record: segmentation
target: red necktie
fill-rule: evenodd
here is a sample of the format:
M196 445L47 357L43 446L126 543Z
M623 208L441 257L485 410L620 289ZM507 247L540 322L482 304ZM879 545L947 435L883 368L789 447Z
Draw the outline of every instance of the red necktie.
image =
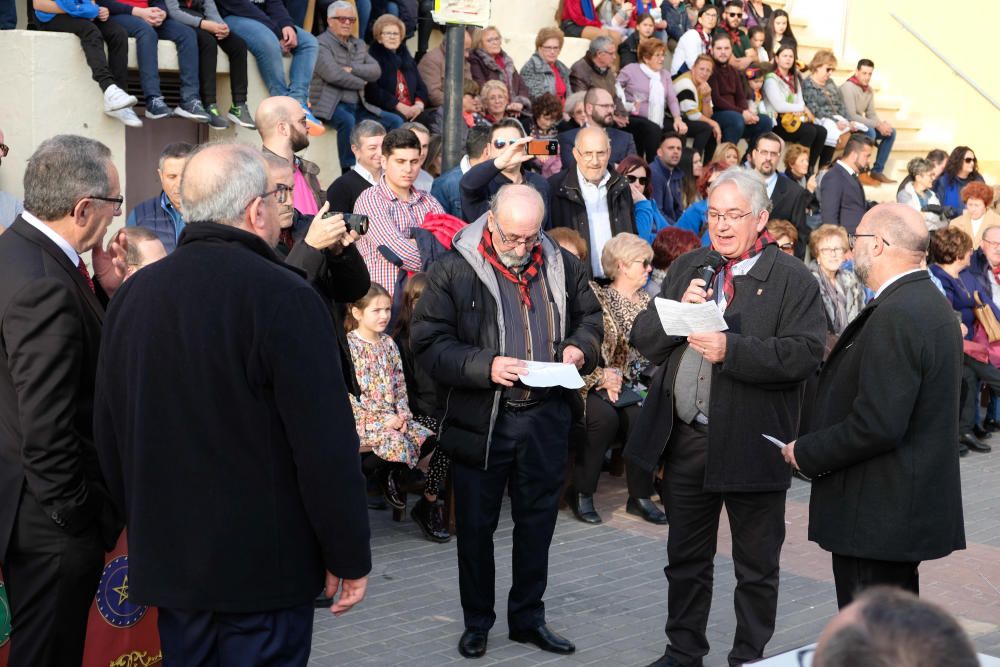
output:
M993 276L996 283L1000 286L1000 266L996 267L991 267L991 272Z
M81 256L79 260L77 267L82 276L84 277L91 291L96 294L95 286L90 274Z

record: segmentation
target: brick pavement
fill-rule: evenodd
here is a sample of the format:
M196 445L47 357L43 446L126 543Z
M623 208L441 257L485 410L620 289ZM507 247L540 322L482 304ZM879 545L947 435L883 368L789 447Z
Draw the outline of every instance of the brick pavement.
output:
M577 643L575 655L558 657L508 640L504 612L508 587L512 523L506 506L496 535L498 622L491 633L488 654L471 665L645 665L663 653L666 610L665 543L667 527L652 526L624 512L624 479L604 476L596 500L605 524L591 527L575 520L568 511L561 511L550 556L550 579L546 598L548 623ZM388 512L371 512L374 564L368 596L363 605L338 619L323 611L316 614L311 665L429 666L463 662L455 647L463 628L458 594L455 543L440 545L427 542L412 522L393 523ZM961 461L968 549L921 567L922 593L957 615L982 653L1000 655L1000 442L992 455L971 454ZM794 479L786 510L788 533L783 553L777 629L766 653L772 655L813 641L836 609L829 556L806 538L809 485ZM707 630L712 649L704 665L724 667L734 628L732 592L735 584L728 527L723 520L715 569L714 603Z

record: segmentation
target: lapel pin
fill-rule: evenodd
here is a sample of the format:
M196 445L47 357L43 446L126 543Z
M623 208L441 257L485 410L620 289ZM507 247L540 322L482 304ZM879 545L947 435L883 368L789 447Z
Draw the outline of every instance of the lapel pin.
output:
M762 295L763 291L763 288L759 288L757 291L757 295L759 296Z

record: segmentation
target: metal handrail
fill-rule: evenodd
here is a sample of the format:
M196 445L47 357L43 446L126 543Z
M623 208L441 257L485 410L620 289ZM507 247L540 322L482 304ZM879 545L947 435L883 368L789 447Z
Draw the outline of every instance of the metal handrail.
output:
M1000 111L1000 103L992 97L969 76L962 71L904 20L894 13L890 12L890 16L895 20L908 32L920 42L958 76L968 84L985 99L996 108Z

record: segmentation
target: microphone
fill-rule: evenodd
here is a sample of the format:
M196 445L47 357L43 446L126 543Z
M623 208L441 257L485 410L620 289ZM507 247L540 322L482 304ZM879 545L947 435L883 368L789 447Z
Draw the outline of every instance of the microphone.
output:
M717 270L726 263L726 259L721 254L712 249L706 256L704 264L696 269L696 277L702 279L705 283L706 290L711 287L712 280Z

